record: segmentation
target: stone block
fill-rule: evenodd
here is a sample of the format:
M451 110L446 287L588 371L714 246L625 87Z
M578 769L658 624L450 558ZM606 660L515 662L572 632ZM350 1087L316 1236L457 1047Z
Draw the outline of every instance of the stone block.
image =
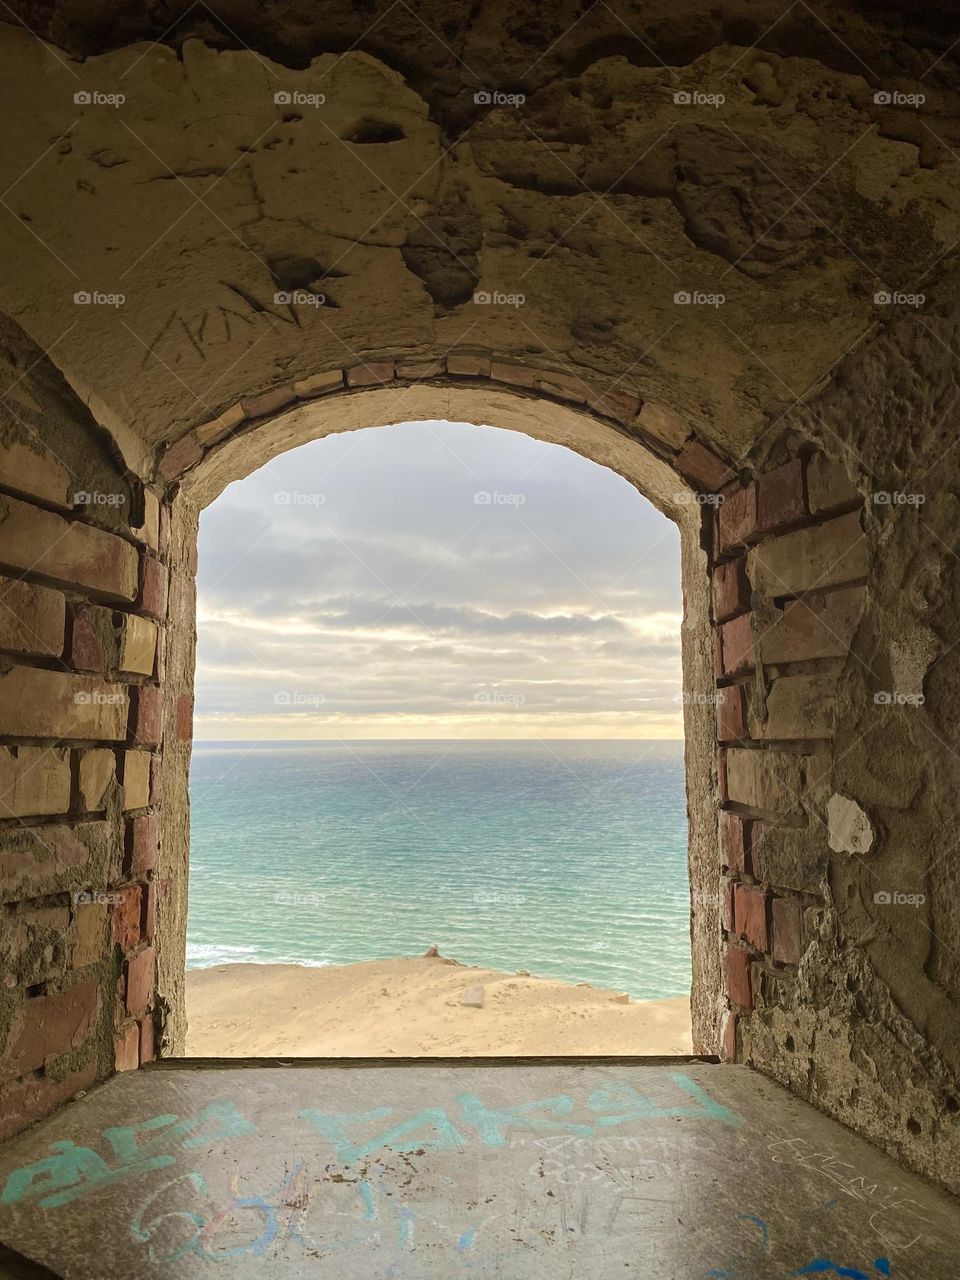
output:
M0 818L36 817L67 813L70 807L71 775L69 749L26 746L0 747Z
M58 591L25 581L0 575L0 595L2 602L0 609L0 650L11 653L57 658L63 654L66 607L64 596Z
M123 807L125 811L148 807L150 801L150 781L151 753L146 751L130 750L123 753Z
M848 583L866 577L869 567L867 543L861 528L859 512L854 511L817 525L770 538L752 548L748 554L747 570L752 589L771 597L796 594Z
M128 711L127 687L90 677L27 667L14 667L0 675L0 721L6 733L17 737L115 741L125 736Z
M0 563L22 572L45 576L64 586L88 591L92 594L119 601L132 601L137 591L137 552L131 544L111 533L93 526L78 522L11 497L0 495Z
M99 748L81 752L79 763L79 788L81 805L85 813L100 810L104 807L107 790L115 776L116 766L116 757L112 750Z

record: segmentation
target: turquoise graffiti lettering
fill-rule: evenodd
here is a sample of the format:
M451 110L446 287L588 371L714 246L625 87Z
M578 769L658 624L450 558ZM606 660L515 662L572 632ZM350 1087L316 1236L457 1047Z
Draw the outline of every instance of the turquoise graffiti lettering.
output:
M174 1156L156 1156L139 1160L132 1164L113 1170L97 1152L89 1148L77 1146L69 1141L57 1141L50 1145L51 1154L33 1164L13 1171L7 1179L0 1203L13 1204L25 1199L38 1198L42 1208L59 1207L129 1175L161 1168L174 1162Z
M258 1130L241 1116L232 1102L224 1100L211 1103L190 1119L182 1121L175 1115L161 1115L132 1125L106 1128L102 1132L118 1164L111 1166L97 1151L66 1141L53 1142L49 1156L12 1172L7 1179L0 1203L11 1204L27 1199L37 1199L41 1208L57 1208L118 1181L172 1165L177 1160L170 1147L194 1148L231 1138L255 1135ZM198 1134L209 1123L213 1131ZM141 1136L157 1135L142 1143Z
M505 1145L507 1132L512 1128L553 1133L558 1131L587 1136L593 1133L593 1125L564 1121L557 1118L572 1113L574 1106L572 1099L563 1095L501 1108L490 1108L473 1094L461 1094L458 1098L465 1122L475 1128L481 1141L487 1146L496 1147Z
M232 1100L216 1100L189 1119L166 1113L128 1125L107 1127L102 1132L110 1151L106 1158L93 1149L65 1141L54 1142L47 1157L10 1173L0 1200L5 1205L33 1199L44 1209L60 1207L118 1181L176 1164L178 1153L257 1134L257 1129L240 1114ZM587 1116L574 1120L575 1102L566 1094L499 1107L489 1105L472 1093L458 1096L462 1126L471 1128L484 1146L501 1147L512 1129L555 1135L593 1137L609 1128L636 1121L680 1117L710 1120L741 1127L743 1119L721 1104L682 1072L670 1077L689 1101L666 1106L651 1100L621 1081L606 1082L590 1092L586 1101ZM385 1148L401 1153L423 1150L463 1150L469 1140L442 1108L427 1108L362 1140L355 1135L357 1127L377 1125L394 1117L394 1108L379 1107L364 1112L341 1114L310 1109L300 1112L332 1145L336 1160L346 1167Z
M684 1117L712 1119L734 1127L741 1127L744 1123L742 1117L719 1103L684 1073L672 1073L671 1078L680 1089L696 1102L697 1106L662 1106L645 1097L625 1083L619 1082L593 1090L586 1101L591 1111L614 1114L600 1114L596 1120L599 1126L616 1126L633 1120Z
M337 1159L341 1164L349 1165L388 1146L399 1153L423 1149L434 1150L462 1150L466 1144L465 1138L451 1123L443 1109L427 1109L361 1143L356 1142L345 1133L345 1126L367 1124L390 1117L393 1113L392 1108L378 1108L367 1112L351 1114L329 1114L310 1109L299 1112L301 1118L310 1121L331 1144ZM425 1140L421 1136L414 1139L409 1135L420 1134L423 1129L433 1129L434 1138Z

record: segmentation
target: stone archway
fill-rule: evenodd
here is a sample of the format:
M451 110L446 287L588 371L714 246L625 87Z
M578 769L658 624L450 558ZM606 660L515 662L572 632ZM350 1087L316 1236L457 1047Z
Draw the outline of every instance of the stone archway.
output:
M826 905L816 886L816 833L806 829L800 839L810 860L802 879L784 872L784 850L812 821L805 792L827 776L836 712L836 681L860 614L868 559L859 517L860 496L840 466L807 450L746 485L673 414L622 388L615 397L581 378L472 351L413 361L400 357L322 373L248 399L169 447L158 460L158 476L177 489L171 517L171 615L168 623L166 713L182 745L164 748L162 805L176 816L161 852L160 879L170 889L160 908L159 1004L171 1012L165 1034L173 1053L182 1042L182 984L185 931L187 775L194 641L193 553L199 509L228 483L289 448L332 432L438 415L506 426L570 447L620 472L680 524L685 612L683 646L691 873L694 1036L698 1048L734 1060L749 1056L749 1015L764 986L771 1009L779 1006L771 984L795 982L798 964L811 939L811 914ZM757 669L771 673L768 685L753 679Z
M58 48L5 25L0 40L17 72L0 89L10 127L3 308L0 570L5 578L0 701L5 808L0 835L7 931L0 1025L4 1125L10 1130L108 1075L175 1044L192 614L191 519L221 485L298 439L426 412L546 433L562 420L564 441L626 475L685 528L688 678L725 698L686 711L694 767L694 932L699 1044L767 1072L927 1174L947 1180L957 1163L960 973L956 956L958 783L955 512L956 190L956 100L949 41L935 31L906 40L891 17L842 8L844 42L814 24L796 51L780 43L810 6L746 27L667 5L641 34L670 53L665 67L588 14L570 49L539 58L523 23L467 31L485 72L504 65L527 75L528 116L506 103L484 111L457 60L412 48L402 71L381 47L347 52L356 13L266 49L257 23L248 50L187 24L183 39L140 25L151 46L79 35L54 5L48 34L88 57L64 69ZM883 102L873 62L901 96L930 92L925 117ZM275 93L331 97L323 119L292 111ZM727 95L725 115L681 95ZM894 914L877 894L923 898ZM722 495L724 503L682 503L672 493ZM136 84L124 115L106 101ZM22 93L21 83L50 86L41 103Z

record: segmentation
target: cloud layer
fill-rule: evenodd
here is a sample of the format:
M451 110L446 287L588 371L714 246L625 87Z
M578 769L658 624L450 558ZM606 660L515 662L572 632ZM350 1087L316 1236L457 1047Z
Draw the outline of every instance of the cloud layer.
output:
M202 515L200 536L197 737L209 739L326 738L679 737L680 644L679 538L676 528L621 478L561 447L490 427L428 421L340 435L289 452L229 489Z

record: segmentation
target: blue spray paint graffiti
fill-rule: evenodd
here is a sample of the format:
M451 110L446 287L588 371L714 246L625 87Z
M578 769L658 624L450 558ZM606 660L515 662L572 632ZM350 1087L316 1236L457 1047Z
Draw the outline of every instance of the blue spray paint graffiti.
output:
M842 1266L828 1259L818 1258L790 1274L794 1276L817 1275L834 1275L845 1280L875 1280L875 1278L857 1268ZM888 1277L892 1275L891 1264L887 1258L882 1257L874 1260L873 1265L877 1274Z
M256 1135L256 1129L240 1116L234 1104L229 1101L218 1101L207 1106L191 1119L180 1122L176 1115L163 1115L129 1126L105 1128L102 1133L119 1165L111 1167L101 1155L89 1148L61 1140L50 1145L52 1154L35 1163L13 1171L7 1179L0 1204L14 1204L26 1199L37 1199L42 1209L56 1208L124 1179L175 1164L176 1156L169 1147L189 1149L232 1138ZM156 1135L143 1143L139 1142L142 1135Z

